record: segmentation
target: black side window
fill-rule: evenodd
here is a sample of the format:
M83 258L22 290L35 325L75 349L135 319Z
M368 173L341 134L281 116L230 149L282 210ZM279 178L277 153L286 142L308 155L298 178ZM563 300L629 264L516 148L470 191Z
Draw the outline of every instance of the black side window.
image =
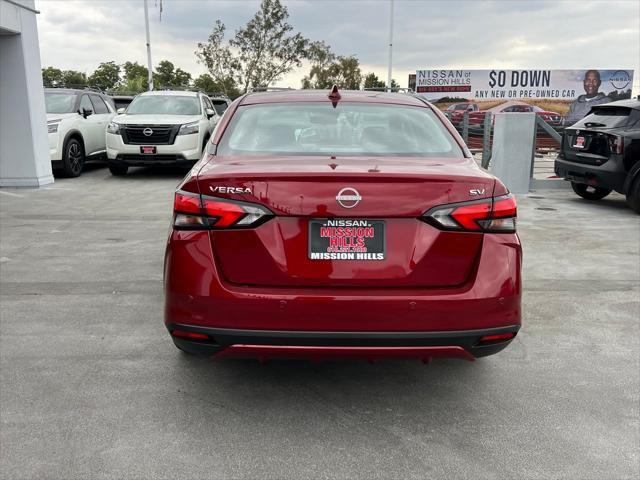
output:
M94 107L94 113L98 114L102 114L109 113L108 107L106 105L100 96L91 94L93 95L90 95L91 101L93 103Z
M84 109L89 110L94 111L94 107L89 99L89 95L82 95L81 101L80 104L80 109L81 113Z

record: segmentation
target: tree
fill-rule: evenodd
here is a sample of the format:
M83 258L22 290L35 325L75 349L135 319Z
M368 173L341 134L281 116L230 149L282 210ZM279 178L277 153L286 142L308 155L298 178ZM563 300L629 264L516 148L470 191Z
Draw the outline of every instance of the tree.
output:
M210 74L203 74L196 78L193 84L194 88L206 93L222 93L227 95L230 99L234 99L240 96L241 92L236 88L231 79L227 79L225 83L216 82Z
M374 73L370 73L365 76L364 81L364 89L386 89L386 82L380 80ZM391 91L397 91L400 87L400 86L395 79L391 79Z
M104 91L112 89L119 83L120 66L112 61L108 62L102 62L88 79L90 86L99 88Z
M44 87L49 88L54 87L62 83L62 76L63 72L59 69L52 67L42 68L42 73L43 83Z
M183 88L188 87L191 80L191 74L179 68L175 68L174 64L167 60L162 60L157 66L154 73L154 85L158 88Z
M67 87L76 88L83 88L88 85L88 80L86 74L82 72L71 70L66 70L62 72L62 85Z
M357 57L353 56L336 56L324 42L315 42L310 46L308 57L311 61L312 65L308 76L304 77L302 83L303 88L327 89L335 84L344 89L351 89L355 90L359 89L362 82L362 76Z
M123 78L125 82L139 77L148 78L148 68L142 65L137 62L132 62L126 61L121 67L124 74Z
M240 86L240 90L247 91L252 87L267 86L302 64L302 60L306 58L309 41L299 33L293 33L293 28L287 21L289 16L287 8L282 5L279 0L262 0L258 11L244 27L236 31L235 36L225 43L225 25L217 20L207 43L199 43L195 53L201 63L205 65L215 82L227 83L231 80Z
M380 80L374 73L368 73L364 78L364 87L365 89L372 88L385 88L386 86L385 82Z

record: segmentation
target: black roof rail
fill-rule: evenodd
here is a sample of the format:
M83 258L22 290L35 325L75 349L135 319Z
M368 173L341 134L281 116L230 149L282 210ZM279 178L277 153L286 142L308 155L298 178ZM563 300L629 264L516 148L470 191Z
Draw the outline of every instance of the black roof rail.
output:
M413 93L413 90L410 89L405 87L399 87L391 89L387 89L386 87L369 87L362 89L365 91L392 92L390 93Z
M219 97L227 99L229 99L228 95L226 93L222 92L204 92L205 94L206 95L210 97Z
M283 91L287 91L296 90L296 89L289 87L276 87L263 86L259 87L252 87L249 91L248 93L264 92L268 92L272 91L274 92Z

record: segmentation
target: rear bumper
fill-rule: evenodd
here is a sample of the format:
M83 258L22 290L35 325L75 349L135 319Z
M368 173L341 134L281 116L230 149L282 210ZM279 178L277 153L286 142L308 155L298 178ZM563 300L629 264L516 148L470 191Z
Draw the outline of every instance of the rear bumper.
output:
M331 358L364 358L370 360L382 358L417 358L426 362L433 358L458 358L472 361L476 358L494 354L508 346L519 330L519 325L479 330L431 332L326 332L243 330L196 327L188 325L166 324L170 333L177 330L208 335L209 341L200 340L196 341L172 336L174 343L181 349L194 354L219 358L303 358L313 360ZM481 338L487 335L513 334L512 339L482 343Z
M626 175L622 162L616 162L613 158L599 166L575 162L570 161L562 158L556 158L554 165L554 170L557 176L574 182L613 190L620 193L625 194L624 190Z
M496 353L510 343L488 347L475 345L479 338L489 332L516 332L521 322L521 268L522 250L516 234L485 234L481 252L474 272L465 284L449 288L361 288L256 287L230 284L223 280L213 256L208 231L171 231L165 261L165 323L170 330L177 329L209 334L215 341L202 345L173 337L176 344L186 350L188 346L204 349L203 353L213 354L225 345L250 345L348 347L461 347L474 356Z

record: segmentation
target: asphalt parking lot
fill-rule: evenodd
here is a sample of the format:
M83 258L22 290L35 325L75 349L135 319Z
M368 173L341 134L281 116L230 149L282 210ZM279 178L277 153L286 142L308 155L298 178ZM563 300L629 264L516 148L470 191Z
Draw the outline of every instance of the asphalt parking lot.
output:
M417 361L299 363L295 362L213 361L185 356L174 348L163 325L162 264L174 188L185 171L135 169L125 178L113 178L105 168L92 168L78 179L62 179L46 189L0 189L0 405L1 427L0 472L1 478L261 478L524 478L627 479L640 475L640 218L627 208L618 194L597 203L586 202L567 190L539 191L519 198L519 230L524 248L523 329L508 350L473 363L438 359L426 367Z

